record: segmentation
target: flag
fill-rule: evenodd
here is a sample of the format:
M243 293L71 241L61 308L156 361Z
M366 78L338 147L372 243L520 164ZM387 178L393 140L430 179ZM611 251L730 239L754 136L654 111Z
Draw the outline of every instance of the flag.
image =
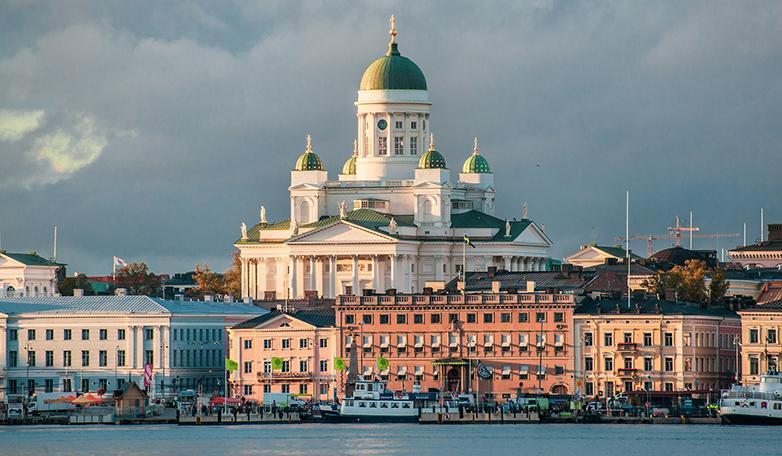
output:
M464 234L464 241L466 245L472 247L472 248L476 248L476 247L467 236L468 235Z
M389 360L383 357L379 357L377 360L377 367L379 371L383 371L388 369L389 367Z
M283 359L279 357L272 357L271 362L272 370L281 370L283 367Z
M225 369L230 372L237 371L239 367L238 362L226 357L225 360Z
M146 364L144 370L144 377L143 379L145 388L149 388L152 384L153 374L153 368L152 364Z
M124 260L116 256L114 256L114 266L120 268L125 267L127 266L127 262Z
M491 379L492 375L492 373L479 359L477 362L477 372L480 379L486 380Z
M334 369L338 371L344 371L348 368L345 362L342 358L338 357L334 357Z

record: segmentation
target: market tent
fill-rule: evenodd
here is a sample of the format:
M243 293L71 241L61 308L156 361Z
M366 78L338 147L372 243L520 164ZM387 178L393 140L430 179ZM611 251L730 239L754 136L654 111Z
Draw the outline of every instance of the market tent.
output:
M103 402L102 398L94 396L90 394L85 394L78 397L71 401L72 404L79 405L92 405L98 403Z

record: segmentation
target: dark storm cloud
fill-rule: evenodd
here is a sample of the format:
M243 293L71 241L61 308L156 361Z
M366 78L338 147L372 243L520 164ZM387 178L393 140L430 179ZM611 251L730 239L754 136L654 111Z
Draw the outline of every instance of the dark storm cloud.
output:
M632 232L662 233L676 215L692 210L704 231L739 231L743 222L749 222L751 240L759 234L757 211L764 205L768 220L779 220L782 207L779 197L780 120L782 112L782 6L777 2L537 2L418 2L395 7L377 3L54 2L47 3L6 2L0 9L0 111L28 120L41 112L40 125L18 138L18 117L4 140L0 124L0 229L5 249L49 251L51 226L57 224L61 234L59 256L76 270L105 274L113 256L146 261L159 271L182 271L203 260L224 268L240 223L256 221L261 203L273 219L286 218L288 172L309 134L333 177L350 153L355 132L354 93L364 67L385 50L388 15L397 14L401 52L419 64L427 76L433 105L432 129L454 172L469 152L475 134L496 175L499 216L519 217L523 201L529 202L531 217L544 225L556 244L551 254L562 257L593 238L608 244L623 231L624 189L632 191ZM58 142L60 172L52 174L52 160L34 158L36 140L58 130L74 139ZM99 138L100 153L78 152L79 138ZM731 238L718 246L729 247L740 240ZM715 248L715 241L702 241L699 246ZM92 130L79 122L90 118Z

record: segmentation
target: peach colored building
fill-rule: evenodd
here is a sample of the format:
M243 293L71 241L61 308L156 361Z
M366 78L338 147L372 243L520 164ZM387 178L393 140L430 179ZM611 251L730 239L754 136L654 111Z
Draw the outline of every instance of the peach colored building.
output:
M229 357L239 363L239 369L231 374L230 381L232 394L262 401L265 392L301 394L305 400L311 398L315 401L333 399L336 387L333 362L336 355L338 343L333 310L326 308L322 309L293 310L286 312L276 310L269 313L235 325L228 329L229 343ZM282 369L272 370L272 360L275 356L282 359Z
M545 393L568 394L574 389L573 354L573 328L574 296L567 294L502 294L439 295L415 295L339 296L335 306L337 323L339 327L339 353L345 360L349 359L351 350L358 349L359 373L367 377L379 376L388 380L388 387L393 390L411 390L417 382L423 391L432 390L487 394L496 399L513 397L525 393L536 393L540 387ZM487 369L490 379L476 380L476 364L479 360ZM389 361L388 370L377 371L377 360L381 356Z
M734 341L740 330L740 322L735 312L721 309L704 309L694 304L676 303L654 300L633 300L629 308L625 300L617 299L594 300L588 299L581 302L576 310L575 321L577 344L575 364L580 392L587 397L604 397L636 391L718 391L729 386L734 379L736 362L736 348Z
M742 384L758 384L760 380L760 375L779 370L779 362L782 357L782 343L780 339L780 331L782 327L782 301L776 301L737 311L741 318L741 376Z

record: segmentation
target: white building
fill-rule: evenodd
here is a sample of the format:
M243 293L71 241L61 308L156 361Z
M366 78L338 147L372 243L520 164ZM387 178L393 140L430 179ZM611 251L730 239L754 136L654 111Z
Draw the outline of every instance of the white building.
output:
M393 25L387 53L371 63L361 78L357 101L357 137L352 154L344 164L336 180L330 177L308 138L306 149L291 172L290 211L282 222L270 223L262 206L259 223L249 228L242 224L242 237L235 242L242 259L242 296L257 299L290 297L310 295L333 297L339 294L356 294L363 289L395 289L405 292L419 292L428 281L447 281L457 276L462 266L463 238L467 235L477 248L467 248L467 270L483 270L492 265L512 271L543 271L551 241L542 230L523 213L520 221L495 217L495 195L493 175L487 160L478 152L477 139L472 152L468 154L456 181L452 180L444 155L437 151L430 133L430 104L427 82L422 71L414 62L400 55Z
M183 389L199 389L205 393L221 391L222 387L226 348L225 327L268 312L264 309L240 303L162 301L144 296L93 296L89 297L51 297L0 299L0 396L27 392L115 390L130 379L144 386L144 366L151 363L154 376L150 391L154 396L169 395Z
M57 292L57 274L59 269L65 265L45 259L34 253L12 253L0 250L0 297L7 296L54 296Z

